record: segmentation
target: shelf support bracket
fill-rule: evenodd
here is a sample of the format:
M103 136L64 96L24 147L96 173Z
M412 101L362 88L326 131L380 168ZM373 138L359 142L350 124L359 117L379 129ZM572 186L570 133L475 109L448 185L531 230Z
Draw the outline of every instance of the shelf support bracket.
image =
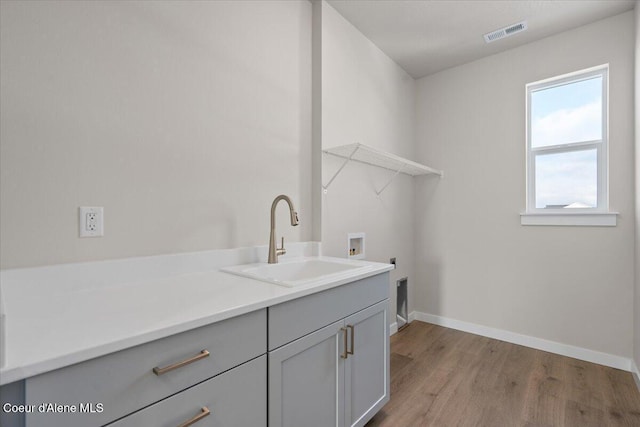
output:
M349 162L350 161L351 161L353 157L356 153L358 151L359 145L356 145L356 146L348 158L346 158L342 165L340 167L331 178L328 182L327 184L322 186L326 194L327 191L329 187L334 180Z
M405 165L402 165L393 175L389 180L379 191L375 191L377 196L381 196L380 195L391 183L397 176L397 175L401 173Z

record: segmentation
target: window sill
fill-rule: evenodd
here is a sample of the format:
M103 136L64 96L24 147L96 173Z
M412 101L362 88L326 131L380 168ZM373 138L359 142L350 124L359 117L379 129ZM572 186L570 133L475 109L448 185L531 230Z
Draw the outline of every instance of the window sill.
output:
M566 213L544 213L521 213L521 225L563 226L617 226L617 212L600 212Z

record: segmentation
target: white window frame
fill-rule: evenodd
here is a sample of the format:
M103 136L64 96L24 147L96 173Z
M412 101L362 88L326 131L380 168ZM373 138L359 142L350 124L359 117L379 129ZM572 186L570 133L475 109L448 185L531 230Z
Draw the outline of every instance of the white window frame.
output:
M554 225L615 226L617 221L617 214L609 211L608 160L608 74L609 66L606 64L595 67L527 84L526 89L526 154L527 184L526 212L521 214L521 225ZM531 94L538 91L591 79L597 76L602 76L602 139L553 145L540 147L532 147L531 134ZM597 161L597 206L592 208L553 209L536 207L536 179L535 161L537 155L564 153L582 151L588 149L596 149Z

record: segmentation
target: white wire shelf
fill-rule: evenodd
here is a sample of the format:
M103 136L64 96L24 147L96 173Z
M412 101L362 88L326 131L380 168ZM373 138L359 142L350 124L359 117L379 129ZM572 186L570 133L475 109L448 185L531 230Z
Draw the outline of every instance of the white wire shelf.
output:
M389 170L395 172L391 178L376 194L380 195L399 173L402 173L413 176L434 174L443 177L443 172L439 170L426 166L387 152L357 143L328 148L322 152L345 159L345 161L323 188L326 191L334 180L350 160Z

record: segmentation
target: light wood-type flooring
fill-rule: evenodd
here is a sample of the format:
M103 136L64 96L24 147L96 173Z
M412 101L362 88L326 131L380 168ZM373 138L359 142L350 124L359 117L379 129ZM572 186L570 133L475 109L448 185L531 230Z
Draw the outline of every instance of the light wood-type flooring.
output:
M546 426L596 427L613 426L640 427L640 394L631 373L430 324L415 321L391 338L391 400L366 426L410 427L423 426L541 427Z

